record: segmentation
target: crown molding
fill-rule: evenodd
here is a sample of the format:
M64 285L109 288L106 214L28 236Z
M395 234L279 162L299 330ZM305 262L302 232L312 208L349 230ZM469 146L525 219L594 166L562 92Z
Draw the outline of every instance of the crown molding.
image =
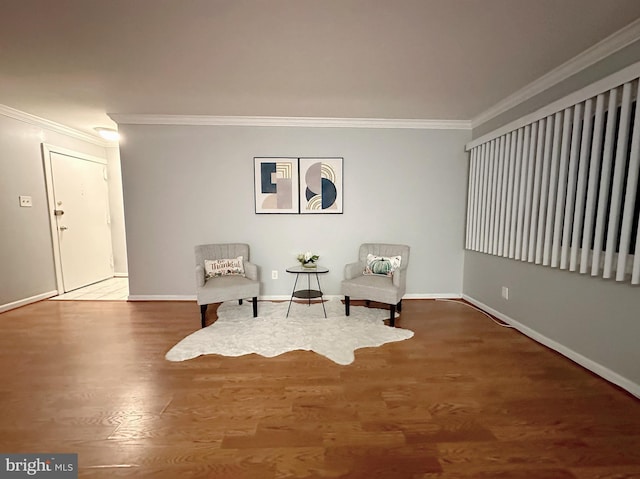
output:
M112 147L118 145L111 142L106 141L99 137L91 135L75 129L34 115L0 104L0 114L32 125L38 127L53 131L61 134L104 147Z
M496 104L478 115L471 120L472 129L528 100L538 94L556 85L566 79L640 39L640 19L638 19L569 60Z
M570 107L601 94L628 82L636 80L640 75L640 62L636 62L610 75L584 87L533 112L510 122L488 133L469 142L464 148L468 151L484 143L500 137L505 134L513 131Z
M174 115L136 114L125 114L111 113L107 115L119 124L210 126L254 126L344 128L378 128L401 129L445 129L466 130L471 129L471 122L464 120L433 120L399 119L347 118L281 117L239 116Z

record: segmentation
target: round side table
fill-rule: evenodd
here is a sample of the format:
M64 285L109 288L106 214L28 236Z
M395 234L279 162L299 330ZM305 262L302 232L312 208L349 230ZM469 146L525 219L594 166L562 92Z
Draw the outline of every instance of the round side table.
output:
M316 265L315 267L310 268L298 265L286 268L286 272L296 274L296 278L294 284L287 312L287 318L290 311L292 301L294 297L308 300L308 305L311 306L311 299L320 298L325 318L326 318L326 311L323 299L323 293L320 284L318 275L329 272L328 268ZM307 289L296 289L299 278L301 274L307 274ZM315 275L317 285L317 289L312 289L310 284L312 275Z

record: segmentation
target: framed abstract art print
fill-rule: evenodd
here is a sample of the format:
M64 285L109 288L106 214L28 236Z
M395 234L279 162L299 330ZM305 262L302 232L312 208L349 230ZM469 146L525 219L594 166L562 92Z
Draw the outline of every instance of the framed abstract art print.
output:
M259 214L270 213L299 213L299 191L298 158L276 158L254 157L255 199L255 212Z
M300 201L300 214L343 214L343 158L300 158L299 165L300 185L299 189Z

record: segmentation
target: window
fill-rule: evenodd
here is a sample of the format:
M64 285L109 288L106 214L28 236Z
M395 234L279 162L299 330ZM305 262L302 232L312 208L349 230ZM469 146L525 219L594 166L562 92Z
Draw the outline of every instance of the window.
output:
M552 111L493 136L472 146L470 157L466 249L607 278L615 277L618 282L630 279L632 284L640 284L640 255L634 254L640 245L638 226L640 215L640 189L637 184L640 173L640 122L636 106L640 86L636 76L628 81Z

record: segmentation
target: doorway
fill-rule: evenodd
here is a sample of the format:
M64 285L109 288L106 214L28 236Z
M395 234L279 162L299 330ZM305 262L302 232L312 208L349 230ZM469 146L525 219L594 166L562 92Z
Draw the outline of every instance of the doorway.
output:
M114 276L107 166L106 158L95 157L49 145L43 145L44 164L52 234L58 294L63 294Z
M127 301L129 293L127 277L113 277L108 279L50 298L50 300L63 301Z

